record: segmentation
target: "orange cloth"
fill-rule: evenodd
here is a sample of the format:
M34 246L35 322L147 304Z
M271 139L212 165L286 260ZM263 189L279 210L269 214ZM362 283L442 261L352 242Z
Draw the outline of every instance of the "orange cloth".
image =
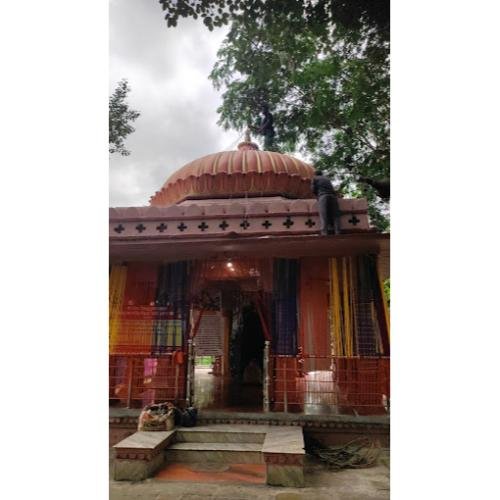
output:
M153 324L156 310L155 301L157 284L158 268L157 264L147 263L129 263L128 267L119 332L113 352L125 354L150 354L153 340Z

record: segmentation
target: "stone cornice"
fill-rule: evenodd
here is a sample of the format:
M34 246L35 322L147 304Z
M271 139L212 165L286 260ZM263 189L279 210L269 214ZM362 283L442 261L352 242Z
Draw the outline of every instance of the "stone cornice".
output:
M205 238L215 237L280 235L307 234L318 234L320 226L316 200L287 200L281 199L267 202L252 201L248 203L228 200L224 203L176 205L168 207L133 207L111 208L109 222L110 239L114 241L127 241L157 239L183 239L197 237ZM340 228L343 233L366 232L374 231L369 224L366 199L351 200L339 199L339 207L341 211Z

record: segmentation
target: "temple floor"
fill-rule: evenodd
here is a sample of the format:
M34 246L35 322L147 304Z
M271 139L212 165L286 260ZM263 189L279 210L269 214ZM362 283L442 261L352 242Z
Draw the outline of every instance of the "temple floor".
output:
M215 410L259 413L263 411L263 393L261 384L246 384L228 377L213 374L211 367L195 367L195 402L194 406L201 410ZM305 403L299 412L308 415L335 415L339 414L337 407L331 403L331 394L322 394L318 393L324 386L322 380L318 380L322 372L313 372L308 375L310 385L318 385L314 388L314 392L306 396Z

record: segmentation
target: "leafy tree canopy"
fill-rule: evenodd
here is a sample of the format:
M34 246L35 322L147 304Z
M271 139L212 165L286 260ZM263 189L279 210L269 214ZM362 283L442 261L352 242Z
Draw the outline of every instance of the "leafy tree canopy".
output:
M224 128L242 130L248 127L266 136L265 147L286 152L301 151L328 174L346 196L368 198L372 221L382 230L388 229L389 167L389 1L383 0L309 1L277 0L269 1L209 0L167 2L160 0L166 13L167 25L174 26L179 16L201 17L209 29L230 22L230 30L218 53L218 59L210 76L215 87L223 92L223 104L219 109L220 123ZM269 134L262 130L266 114L272 116L272 129Z
M140 112L130 109L126 99L128 94L131 90L126 79L122 79L118 84L109 100L109 153L118 153L124 156L131 154L125 147L124 142L126 137L136 130L130 124L140 116Z
M370 25L386 38L389 38L390 9L388 0L174 0L159 0L165 15L168 27L176 26L180 17L191 17L195 19L201 18L206 26L211 30L215 27L219 27L234 21L243 22L258 18L268 25L273 21L274 16L281 15L284 11L288 19L303 26L315 27L316 34L319 34L332 24L336 24L350 30L358 30L365 25Z

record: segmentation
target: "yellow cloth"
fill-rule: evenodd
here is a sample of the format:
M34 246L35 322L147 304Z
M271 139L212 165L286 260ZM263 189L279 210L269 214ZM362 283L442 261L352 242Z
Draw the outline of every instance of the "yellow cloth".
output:
M111 354L113 354L118 341L120 330L120 320L126 281L127 267L122 265L113 265L111 271L109 279L109 349Z

